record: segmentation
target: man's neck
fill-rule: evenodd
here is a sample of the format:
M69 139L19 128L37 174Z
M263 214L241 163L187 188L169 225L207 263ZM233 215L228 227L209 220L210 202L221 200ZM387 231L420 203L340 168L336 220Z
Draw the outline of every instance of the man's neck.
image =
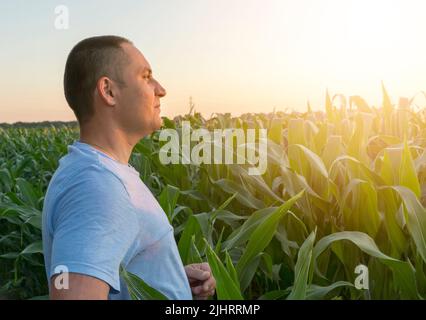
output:
M80 129L80 142L88 144L102 152L106 153L117 161L124 164L128 164L132 151L138 140L136 139L132 139L121 130L115 127L101 124L95 125L91 123L88 130L84 125Z

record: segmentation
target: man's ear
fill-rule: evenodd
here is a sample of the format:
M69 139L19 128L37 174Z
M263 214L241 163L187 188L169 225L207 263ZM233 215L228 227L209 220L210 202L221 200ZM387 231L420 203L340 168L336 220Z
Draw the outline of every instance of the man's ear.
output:
M96 87L99 96L102 101L106 104L110 106L114 106L116 103L116 87L113 82L112 80L107 77L101 77L98 81Z

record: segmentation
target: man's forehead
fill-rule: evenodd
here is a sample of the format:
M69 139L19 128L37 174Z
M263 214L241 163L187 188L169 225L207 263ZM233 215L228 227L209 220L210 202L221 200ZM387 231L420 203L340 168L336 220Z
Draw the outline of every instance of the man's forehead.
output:
M135 64L139 71L143 72L146 71L152 72L150 64L148 62L142 53L133 45L125 43L124 45L123 43L123 48L127 53L133 63Z

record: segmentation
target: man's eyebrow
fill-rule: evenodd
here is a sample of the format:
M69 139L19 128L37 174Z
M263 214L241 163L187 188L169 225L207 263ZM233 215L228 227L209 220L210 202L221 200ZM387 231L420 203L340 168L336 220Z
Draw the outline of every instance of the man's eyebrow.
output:
M152 69L151 69L147 67L144 67L140 69L142 73L143 72L144 72L148 71L151 76L152 72Z

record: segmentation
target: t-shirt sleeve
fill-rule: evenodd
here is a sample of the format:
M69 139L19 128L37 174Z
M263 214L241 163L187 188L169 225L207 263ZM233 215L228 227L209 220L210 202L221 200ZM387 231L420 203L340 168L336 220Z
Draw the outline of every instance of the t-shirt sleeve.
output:
M52 218L52 227L53 237L51 263L49 278L63 270L95 277L109 284L113 293L120 292L119 266L135 239L137 232L137 219L126 190L120 179L112 173L96 167L92 167L79 174L71 183L73 185L66 187L67 191L58 201L57 211Z

